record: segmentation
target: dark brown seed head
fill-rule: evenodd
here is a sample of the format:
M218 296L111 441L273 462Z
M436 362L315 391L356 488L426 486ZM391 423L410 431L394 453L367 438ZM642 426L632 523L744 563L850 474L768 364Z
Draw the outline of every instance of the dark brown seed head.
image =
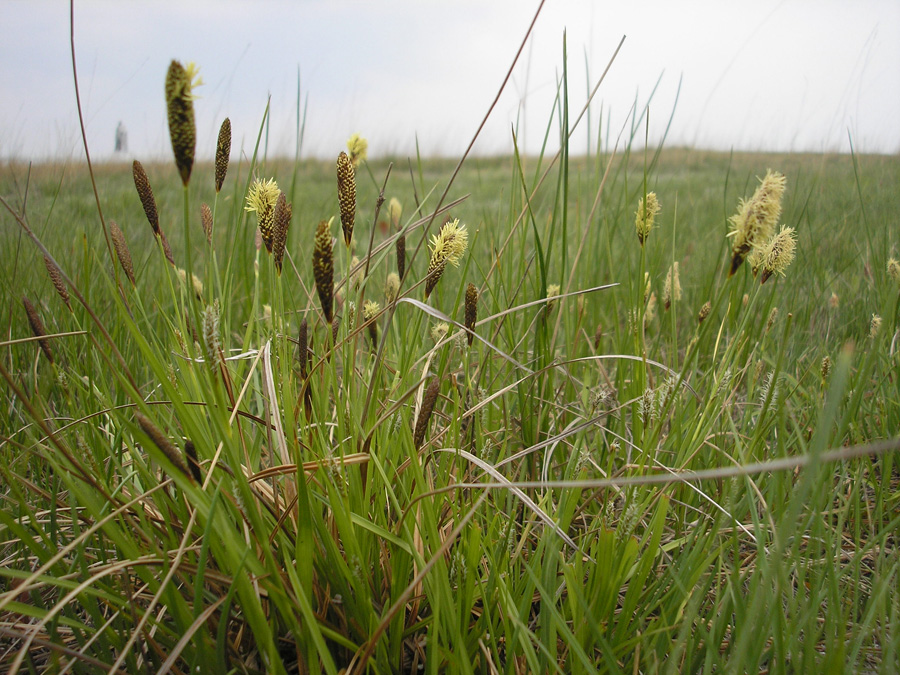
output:
M330 324L333 319L333 301L334 297L333 278L334 269L332 239L328 221L323 220L319 223L315 237L312 262L315 282L325 320Z
M287 237L292 214L292 205L286 201L285 192L279 192L274 211L272 252L275 265L279 276L282 270L282 266L285 250Z
M68 308L71 310L70 298L60 270L47 256L44 256L44 262L50 279L54 287Z
M216 149L215 160L215 181L216 193L220 192L226 176L230 156L231 144L231 124L229 118L225 118L220 128Z
M211 209L207 203L201 203L201 224L208 242L208 244L212 245L212 238L213 218Z
M477 309L478 291L474 284L469 283L467 287L465 298L465 325L468 331L467 337L469 347L473 345L475 326L477 319Z
M397 267L399 277L402 280L404 276L406 259L406 240L405 235L400 235L396 241Z
M202 475L199 461L194 443L190 440L185 441L185 453L187 457L190 471L194 479L198 483L202 483L203 478Z
M595 332L593 343L595 352L599 349L600 344L603 334L603 329L602 324L598 323L597 328Z
M341 221L345 243L349 248L352 237L354 227L356 204L356 196L355 173L349 156L345 152L341 152L337 161L337 182Z
M417 451L422 446L430 419L439 393L441 381L439 377L435 376L429 384L424 394L420 411L416 421L414 432L414 445Z
M178 61L172 60L166 76L165 89L170 136L175 162L185 186L189 183L194 157L196 141L196 127L194 114L191 75Z
M187 477L191 478L192 474L188 468L181 454L167 436L148 418L139 412L135 412L135 419L143 431L172 464Z
M114 221L110 220L109 223L110 235L115 250L121 266L124 271L126 276L133 286L136 282L134 274L134 270L131 255L126 240L122 231Z
M166 260L174 267L176 266L171 248L167 239L164 232L160 232L159 238Z
M155 236L161 236L158 213L156 203L150 183L146 173L142 165L138 160L134 160L133 165L133 178L135 186L143 207L145 214Z
M300 374L302 378L306 378L306 372L308 357L308 321L304 318L299 327L298 332L298 350L300 370Z
M38 341L40 347L48 361L52 364L54 360L53 354L49 344L49 340L45 339L47 333L35 307L27 297L23 296L23 303L32 332L34 336L40 338Z
M332 323L332 344L336 346L337 342L341 320L341 315L335 314Z

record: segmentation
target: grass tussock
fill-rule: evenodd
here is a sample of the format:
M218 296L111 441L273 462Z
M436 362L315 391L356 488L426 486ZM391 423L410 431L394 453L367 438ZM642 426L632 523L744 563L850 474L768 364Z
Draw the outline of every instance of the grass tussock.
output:
M356 135L334 163L269 161L256 150L230 165L231 123L224 120L211 164L195 161L194 69L173 62L164 81L174 163L95 168L96 184L122 228L109 221L115 259L107 254L87 172L45 165L24 182L20 165L0 170L6 262L0 439L0 666L5 672L236 672L255 673L892 671L898 662L900 501L900 278L896 232L881 225L897 214L900 165L896 158L733 155L633 147L634 137L605 138L584 157L568 146L567 108L547 124L564 149L557 155L468 160L459 172L443 161L418 161L406 177L391 172L390 160L368 160L366 140ZM23 295L68 304L67 312L39 310ZM330 226L339 217L345 246L337 245ZM636 109L629 128L639 130L647 107ZM132 284L116 284L119 266Z

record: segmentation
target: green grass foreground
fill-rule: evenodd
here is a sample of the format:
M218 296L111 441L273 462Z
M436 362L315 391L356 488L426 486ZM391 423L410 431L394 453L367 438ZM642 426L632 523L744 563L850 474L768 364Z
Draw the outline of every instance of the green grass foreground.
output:
M900 656L899 282L888 274L888 259L900 257L900 159L895 157L723 154L676 149L638 153L605 147L589 157L469 159L435 213L456 162L437 160L363 163L356 172L357 204L352 253L342 241L334 163L236 160L216 196L212 165L196 165L186 193L173 163L145 166L176 266L170 265L143 212L128 164L95 167L102 220L84 165L6 165L0 171L2 251L0 477L0 670L15 672L369 672L373 673L896 672ZM730 218L770 167L788 177L780 221L797 230L796 260L762 285L745 262L731 278ZM256 215L243 210L251 177L275 178L293 208L282 273L255 243ZM468 247L458 268L449 264L425 303L428 242L450 216L468 227ZM323 317L312 265L316 227L333 217L336 334ZM643 246L636 237L635 212L646 191L655 191L662 208ZM396 303L384 294L403 227L408 271ZM103 235L111 220L120 226L132 258L133 285ZM71 282L65 304L25 227L36 235ZM476 340L467 341L465 299L470 282L478 290ZM201 224L201 203L209 204L214 223L209 244ZM31 328L21 296L31 300L43 327ZM665 280L678 262L681 294L668 287ZM391 224L389 199L402 203L402 216ZM308 350L297 352L304 319Z

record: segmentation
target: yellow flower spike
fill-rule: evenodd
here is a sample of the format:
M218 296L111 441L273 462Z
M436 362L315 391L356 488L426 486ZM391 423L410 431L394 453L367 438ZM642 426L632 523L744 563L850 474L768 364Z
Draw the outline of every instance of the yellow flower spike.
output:
M728 219L734 228L727 236L734 237L732 249L732 258L729 276L733 275L753 249L761 247L770 239L781 214L781 202L787 180L783 174L769 170L750 200L740 202L738 213Z
M357 168L361 162L367 159L368 142L358 134L353 134L347 142L347 146L350 160L354 168Z
M654 191L646 194L646 198L642 198L639 203L638 208L635 214L635 225L637 236L642 247L649 235L654 223L656 215L660 212L661 208L657 196Z
M437 235L433 235L430 248L431 254L427 275L425 294L427 300L442 275L447 263L458 266L461 259L467 248L468 240L468 234L464 225L459 225L459 219L454 219L445 223Z
M790 265L795 256L796 241L793 228L782 226L781 230L766 243L759 255L759 267L762 271L760 283L764 283L774 274L780 274L784 277L786 268Z
M275 209L280 191L275 180L271 179L263 181L256 179L252 184L246 198L245 211L257 213L259 232L268 252L271 253L274 237L274 223Z

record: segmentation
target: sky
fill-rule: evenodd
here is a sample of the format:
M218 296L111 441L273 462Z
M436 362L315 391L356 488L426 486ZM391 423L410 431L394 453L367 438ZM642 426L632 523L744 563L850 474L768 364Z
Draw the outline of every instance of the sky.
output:
M370 156L460 155L468 145L498 91L539 4L539 0L428 0L252 2L232 0L74 1L75 54L87 137L93 159L113 159L115 129L120 121L128 132L128 152L119 158L148 160L170 156L163 87L169 61L197 62L205 85L197 89L198 158L212 158L221 120L230 116L234 134L232 157L251 154L269 100L268 154L294 157L298 134L298 88L303 122L302 157L334 158L354 132L368 138ZM731 0L633 1L547 0L506 88L472 151L482 155L511 153L514 129L519 146L529 153L559 148L559 122L555 107L565 64L571 121L580 112L624 36L625 40L569 146L573 155L627 137L640 117L636 137L671 146L758 151L849 152L900 153L900 0ZM71 62L69 3L62 0L1 0L0 5L0 159L78 158L83 156Z

